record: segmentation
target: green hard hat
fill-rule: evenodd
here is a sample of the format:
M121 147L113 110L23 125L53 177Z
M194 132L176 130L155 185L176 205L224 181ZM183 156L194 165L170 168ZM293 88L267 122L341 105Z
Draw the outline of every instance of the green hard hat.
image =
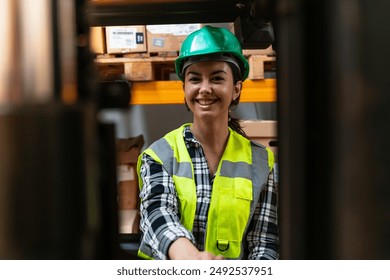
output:
M178 77L183 81L182 71L183 73L183 67L188 60L199 61L206 60L219 60L231 62L239 67L243 81L248 77L249 69L249 64L246 58L244 57L240 43L235 35L226 29L207 25L202 28L189 34L182 44L179 56L175 62L175 67ZM229 56L229 54L234 57L234 59ZM227 56L222 54L228 54ZM206 58L210 56L210 59Z

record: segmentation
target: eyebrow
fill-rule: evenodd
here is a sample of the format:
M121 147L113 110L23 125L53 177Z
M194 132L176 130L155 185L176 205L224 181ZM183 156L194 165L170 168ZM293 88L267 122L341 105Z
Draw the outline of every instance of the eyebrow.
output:
M221 74L219 73L227 74L227 72L223 70L217 70L211 73L211 75L212 75ZM200 75L200 73L195 71L190 71L188 72L187 73L187 77L189 74Z

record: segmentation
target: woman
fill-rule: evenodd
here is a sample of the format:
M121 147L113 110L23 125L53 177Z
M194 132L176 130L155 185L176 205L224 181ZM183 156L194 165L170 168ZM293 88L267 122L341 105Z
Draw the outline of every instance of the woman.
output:
M230 116L229 111L238 104L243 82L248 76L249 65L242 53L241 47L236 37L226 29L206 26L190 34L182 44L180 55L175 63L177 74L182 81L186 105L193 114L193 123L184 125L166 135L154 143L140 155L138 165L141 205L141 229L143 233L139 254L142 258L155 259L278 259L277 187L274 181L273 155L270 150L247 139L238 121Z

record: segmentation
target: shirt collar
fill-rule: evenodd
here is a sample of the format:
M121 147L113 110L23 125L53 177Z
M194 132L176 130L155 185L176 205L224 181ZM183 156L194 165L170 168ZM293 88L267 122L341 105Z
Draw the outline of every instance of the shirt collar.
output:
M184 130L183 131L183 137L185 141L188 145L194 145L196 147L201 144L199 143L200 142L196 139L190 129L190 126L185 126Z

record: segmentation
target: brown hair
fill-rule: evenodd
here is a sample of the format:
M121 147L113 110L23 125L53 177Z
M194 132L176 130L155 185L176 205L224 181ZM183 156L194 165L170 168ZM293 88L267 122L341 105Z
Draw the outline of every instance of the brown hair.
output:
M241 120L239 118L235 118L231 116L230 112L234 110L235 110L239 103L241 92L240 94L236 99L232 101L229 107L228 125L231 129L245 137L247 137L246 133L245 133L240 124ZM233 76L233 84L235 85L238 81L242 81L242 76L240 70L234 65L230 63L228 63L232 70Z

